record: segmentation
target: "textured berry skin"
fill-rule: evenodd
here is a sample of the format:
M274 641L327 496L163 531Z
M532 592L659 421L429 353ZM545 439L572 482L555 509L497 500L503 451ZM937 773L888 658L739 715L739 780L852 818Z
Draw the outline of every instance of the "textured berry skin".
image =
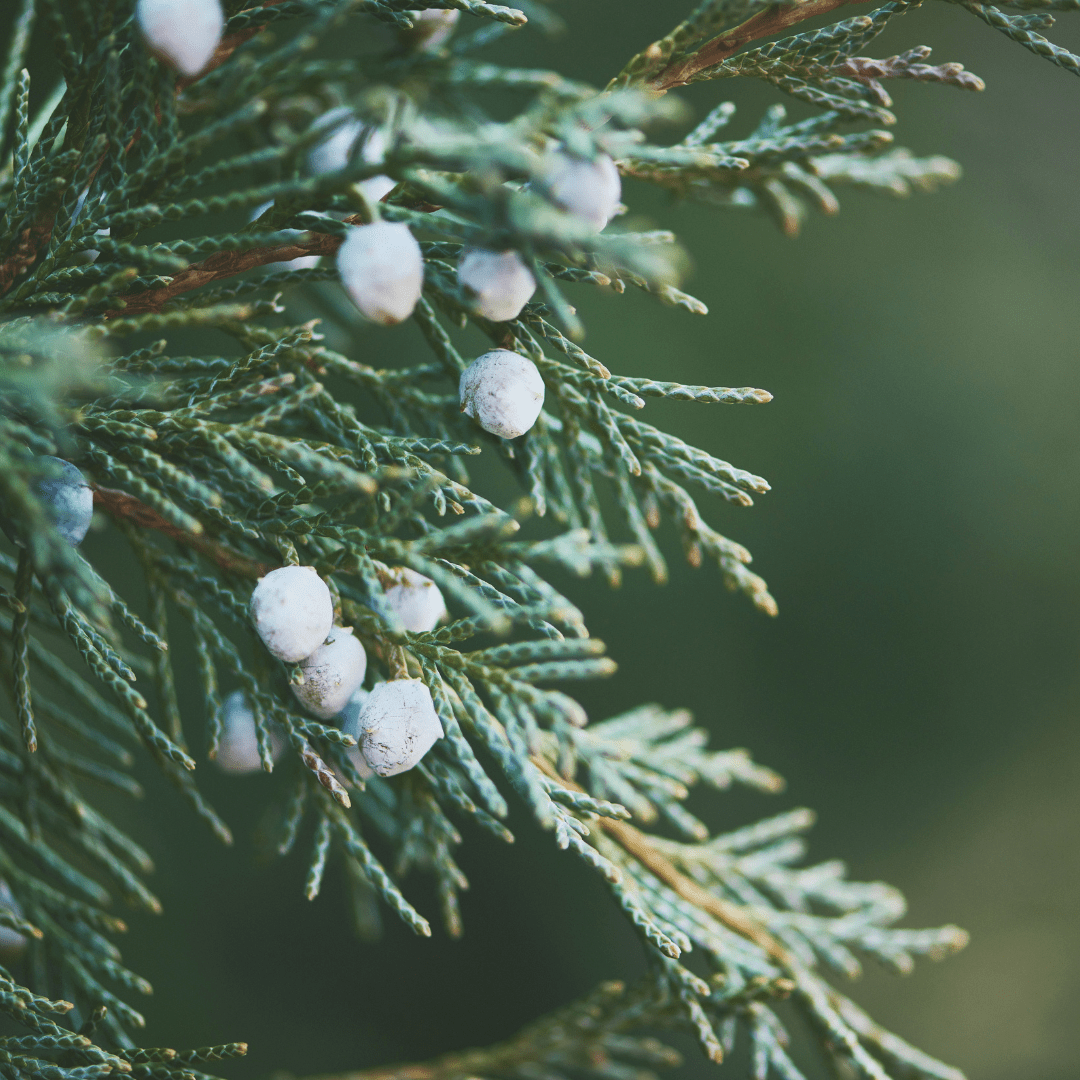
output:
M93 492L79 469L65 460L46 455L38 459L39 463L51 465L54 475L38 480L33 489L60 535L73 547L77 547L85 537L91 524L93 512ZM0 519L0 527L12 542L20 546L26 546L14 524L4 519Z
M602 230L617 212L621 198L621 178L614 162L608 155L601 155L593 162L560 153L552 154L543 185L552 201L591 225L598 231Z
M137 0L136 16L141 33L149 49L165 60L185 76L192 77L200 73L208 64L221 40L225 25L224 14L219 0Z
M532 361L514 352L497 349L481 355L461 373L459 385L459 397L462 411L477 421L484 430L501 437L511 439L522 435L534 425L543 407L545 386L538 370Z
M379 684L370 693L361 710L359 720L362 753L368 764L380 777L392 776L413 768L444 733L428 688L421 680L405 679Z
M254 714L244 692L237 690L228 695L222 705L222 718L223 728L215 761L218 767L227 773L240 774L262 771ZM272 759L277 760L282 750L282 740L277 732L271 731L270 736Z
M302 685L291 685L292 692L308 711L322 719L331 719L340 713L363 682L367 663L366 653L360 641L354 637L350 628L333 627L324 643L300 664L305 681Z
M464 250L458 268L458 280L473 296L473 310L483 317L495 322L508 321L516 318L535 292L537 284L534 276L515 251L497 252L474 248Z
M267 649L277 658L287 662L299 662L314 653L326 638L333 625L333 601L330 591L312 566L287 566L272 571L260 580L251 598L250 613L255 628Z
M337 254L337 263L342 282L358 309L368 318L384 325L394 325L409 317L420 297L423 283L423 260L419 245L407 227L401 223L377 222L368 225L351 227Z
M384 595L387 604L398 616L406 630L416 633L424 633L432 630L448 614L445 602L441 592L432 580L406 567L400 567L390 572L395 577L395 583L385 589Z
M36 486L36 492L60 533L71 546L77 547L85 537L91 523L93 511L93 493L79 469L71 463L55 457L43 457L42 461L51 463L60 472L59 476L41 479Z

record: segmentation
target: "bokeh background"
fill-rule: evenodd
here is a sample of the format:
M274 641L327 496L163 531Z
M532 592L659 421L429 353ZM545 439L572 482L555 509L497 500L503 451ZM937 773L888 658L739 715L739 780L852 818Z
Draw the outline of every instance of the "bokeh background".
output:
M681 234L696 266L687 285L712 311L703 319L631 296L578 293L591 351L617 372L697 383L764 386L776 396L766 408L649 405L650 419L770 480L774 490L747 511L701 502L713 524L750 547L781 608L771 621L722 588L716 571L683 566L670 533L671 583L660 589L634 573L616 593L596 582L567 583L622 669L611 681L581 690L596 718L650 699L691 708L719 746L746 746L790 781L783 795L701 794L694 808L719 830L802 804L818 810L812 856L846 858L854 876L899 884L910 898L909 926L958 922L973 934L965 953L903 979L870 970L853 993L884 1024L981 1080L1073 1080L1080 1064L1080 401L1077 176L1080 171L1080 84L955 7L936 4L897 20L869 51L879 56L930 43L937 61L961 60L989 83L981 95L921 84L889 85L898 113L897 142L920 154L947 153L964 165L963 181L934 195L895 201L847 192L838 218L811 217L799 240L784 238L764 215L674 204L650 189L628 188L636 212ZM464 902L465 939L420 941L390 919L378 945L353 940L336 876L313 905L302 899L303 860L260 864L252 841L272 779L225 779L204 768L203 784L237 830L238 848L222 852L148 771L150 794L137 812L117 807L160 862L154 885L166 904L163 920L134 917L124 957L158 987L146 1008L151 1046L248 1039L251 1057L228 1072L238 1078L367 1067L499 1039L606 978L630 978L641 969L640 949L596 880L521 821L513 850L468 829L461 860L474 885ZM511 56L601 84L632 52L664 33L684 6L628 1L565 6L569 32L553 42L525 29L506 47ZM740 105L732 131L745 135L779 93L725 82L680 93L697 118L724 96ZM370 331L355 347L373 364L409 364L422 347L412 329ZM1080 36L1066 14L1053 34L1076 49ZM690 1051L683 1076L716 1075ZM411 884L422 910L436 911L429 888ZM192 725L201 725L196 696L188 698Z

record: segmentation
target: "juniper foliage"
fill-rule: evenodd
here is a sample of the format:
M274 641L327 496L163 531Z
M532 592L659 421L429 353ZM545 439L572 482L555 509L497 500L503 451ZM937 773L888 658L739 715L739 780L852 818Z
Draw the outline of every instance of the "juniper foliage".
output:
M675 1059L647 1030L691 1030L714 1062L747 1037L755 1077L800 1078L775 1002L794 1001L840 1076L954 1079L960 1075L880 1028L826 978L855 975L864 956L900 970L963 945L962 931L897 929L904 900L887 885L848 882L840 862L801 866L810 812L798 810L718 836L682 805L694 783L778 790L782 781L740 751L712 752L688 715L650 705L595 725L558 684L615 670L575 605L544 578L550 566L618 581L626 568L644 565L658 583L668 571L657 528L666 521L691 564L715 563L725 584L771 616L777 607L744 548L708 524L695 499L749 506L768 482L637 418L649 398L759 407L767 391L623 377L585 350L572 290L638 291L701 315L705 305L678 289L679 250L670 232L591 227L550 199L544 175L553 147L587 160L610 154L622 175L716 207L763 209L794 234L811 205L829 214L843 184L900 195L956 179L955 163L893 148L887 79L915 79L978 91L983 83L956 63L929 66L926 47L878 60L862 54L890 20L920 5L900 0L805 33L787 31L843 1L705 0L668 35L636 55L605 89L497 60L507 33L551 30L560 18L536 0L517 9L475 0L441 0L436 7L463 15L448 42L426 39L404 0L227 0L227 31L207 71L180 79L139 40L131 0L20 0L0 86L0 510L21 545L0 556L0 667L11 698L0 712L0 874L14 896L0 923L30 940L20 979L0 968L0 1008L28 1033L0 1038L0 1071L12 1080L84 1080L114 1071L166 1080L202 1077L194 1065L243 1053L242 1043L184 1053L133 1047L142 1019L129 1000L150 987L123 964L112 938L124 924L106 910L114 896L150 913L161 907L144 882L150 856L87 800L86 781L137 795L129 770L137 744L222 842L232 836L194 780L221 737L223 687L240 687L253 707L264 768L273 770L272 733L289 748L276 770L277 851L310 847L306 894L314 899L331 859L344 866L360 926L371 927L379 902L423 936L433 932L400 885L411 866L435 876L446 930L459 935L458 822L507 840L508 799L520 801L558 846L595 869L641 938L650 974L631 990L614 983L500 1046L410 1067L411 1077L621 1076ZM297 668L272 660L255 637L246 610L255 580L275 565L312 564L331 586L340 623L353 626L371 656L368 679L409 675L429 686L446 734L417 768L390 781L360 775L349 734L301 714L289 689ZM423 247L425 291L413 314L432 359L414 367L376 369L330 345L369 332L341 289L333 257L348 228L377 219L407 224ZM533 430L513 442L486 435L460 412L455 383L468 361L466 327L537 364L548 402ZM131 552L141 580L107 580L58 534L34 491L47 454L79 464L110 534ZM454 274L463 247L517 251L539 283L537 298L509 323L483 320ZM781 104L728 138L735 108L723 101L675 143L664 139L686 115L669 91L692 81L758 78L812 108L792 121ZM1021 0L1001 6L958 0L957 6L1073 74L1080 60L1038 34L1077 0ZM391 568L404 566L434 579L450 604L451 621L427 633L408 632L384 598ZM191 635L207 720L180 714L171 641L177 625ZM494 505L469 481L469 457L500 458L524 495L510 510ZM52 46L58 78L23 67L37 42ZM311 154L331 136L348 144L333 167L313 169ZM338 32L353 32L358 54L341 60L326 43ZM369 181L379 176L393 188L376 204Z

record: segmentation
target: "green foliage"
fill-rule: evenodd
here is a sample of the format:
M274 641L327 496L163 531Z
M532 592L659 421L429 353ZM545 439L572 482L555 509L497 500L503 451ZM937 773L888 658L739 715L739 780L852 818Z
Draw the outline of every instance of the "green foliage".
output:
M573 290L639 291L698 315L706 306L677 288L681 254L671 233L613 225L599 233L547 197L545 173L554 146L587 160L610 154L623 175L717 207L763 208L794 234L811 204L832 213L844 182L899 195L957 178L956 164L892 147L890 101L880 81L893 77L982 89L958 64L928 65L925 47L880 60L855 55L912 3L896 0L869 13L749 49L746 44L839 5L708 0L669 35L638 55L604 92L549 71L507 67L486 58L515 26L558 22L540 3L520 11L475 0L444 0L464 16L447 46L424 47L404 0L295 0L231 5L219 62L196 80L179 79L139 41L130 0L37 0L17 12L0 91L0 512L26 546L0 558L0 662L12 703L0 713L0 873L20 905L0 922L31 938L25 987L3 971L0 1004L34 1035L0 1040L5 1075L84 1078L108 1072L199 1078L187 1065L235 1053L228 1047L185 1054L131 1050L130 1030L143 1022L126 997L149 986L125 967L108 936L124 927L104 910L114 895L152 913L160 906L142 882L150 857L83 797L86 780L135 796L130 747L141 743L189 806L226 843L232 834L195 784L196 763L217 753L223 686L242 689L253 708L263 768L274 770L273 738L288 746L273 793L279 854L308 844L307 897L317 896L329 860L343 861L361 930L377 926L379 900L422 936L433 932L401 884L412 866L434 876L448 933L461 933L458 822L472 822L503 840L511 797L562 847L597 870L642 940L651 974L631 992L611 987L504 1046L435 1063L431 1076L623 1075L624 1060L669 1064L672 1053L638 1033L641 1028L689 1029L716 1062L747 1031L755 1076L800 1077L774 1002L791 997L840 1075L953 1078L958 1075L875 1025L824 977L856 975L863 955L900 970L963 945L962 931L897 929L904 901L888 886L848 882L839 863L799 868L810 813L799 810L717 837L682 805L695 782L778 790L781 781L740 751L711 752L687 715L651 706L590 726L579 703L550 685L614 672L576 606L543 576L553 569L619 581L628 567L666 579L665 542L652 534L666 521L691 564L715 563L725 585L771 615L777 607L744 548L707 524L696 497L747 507L767 481L636 417L651 397L725 406L768 403L767 391L621 377L585 350ZM371 679L409 675L428 685L446 735L416 769L390 780L361 776L350 734L301 714L289 689L298 670L268 656L250 626L246 606L257 577L290 562L314 566L331 587L338 616L366 645ZM425 293L412 316L433 357L414 367L374 369L348 343L369 330L340 287L332 259L349 227L378 218L406 224L422 244ZM532 359L546 383L547 407L529 434L509 442L484 433L460 412L456 382L482 338ZM74 460L94 485L97 506L142 573L110 582L59 537L35 492L45 454ZM806 118L791 121L779 104L739 138L721 141L735 109L723 102L676 143L662 140L686 116L668 88L737 76L761 79L797 100ZM475 314L454 265L467 246L516 251L538 280L538 295L515 320L495 324ZM961 6L1053 63L1076 71L1077 59L1035 33L1074 2ZM453 616L432 632L408 632L384 597L390 569L404 565L434 580ZM342 108L386 144L377 154L357 140L337 168L315 173L307 157L328 136L327 111ZM177 625L191 641L208 722L180 715L172 642ZM494 505L469 478L469 458L498 458L523 494L509 510ZM48 98L49 76L23 69L31 41L51 42L60 79ZM42 998L56 986L75 1000L78 1035L47 1018L74 1007ZM395 185L377 205L365 183L382 175ZM328 46L340 34L356 48L349 60ZM95 1023L113 1051L89 1043Z
M245 1043L233 1043L179 1052L170 1048L116 1048L109 1050L95 1044L94 1038L106 1033L110 1016L105 1004L90 1011L75 1031L58 1024L52 1017L71 1014L72 1002L41 997L16 984L5 969L0 968L0 1008L30 1034L6 1036L0 1040L0 1060L5 1075L36 1080L93 1080L112 1075L130 1076L134 1080L215 1080L193 1066L242 1057L248 1049Z

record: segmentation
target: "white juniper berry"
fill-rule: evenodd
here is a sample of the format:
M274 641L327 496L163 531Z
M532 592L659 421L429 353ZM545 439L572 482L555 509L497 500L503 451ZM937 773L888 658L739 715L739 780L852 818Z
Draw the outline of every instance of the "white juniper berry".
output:
M37 485L37 493L62 536L73 546L78 546L86 536L92 520L93 510L93 493L80 470L71 463L55 457L45 458L56 471L57 475L44 478Z
M360 312L372 321L386 325L397 324L410 316L420 298L423 284L423 259L419 245L405 224L380 222L350 227L337 255L337 264L342 283Z
M289 271L313 268L319 264L320 256L300 256L290 260L267 264L267 270ZM273 201L267 201L256 207L250 215L250 220L255 221L273 205ZM286 229L279 231L284 235L298 239L305 235L303 230Z
M195 77L207 66L220 42L225 25L225 19L220 0L137 0L136 17L144 39L149 49L177 69L184 76Z
M553 202L575 215L600 232L618 212L621 198L621 179L618 169L610 156L601 153L592 161L572 156L558 150L550 155L543 183L544 188Z
M325 642L299 664L305 681L301 684L292 684L293 693L309 712L323 719L330 719L341 712L363 681L367 665L366 653L362 644L348 627L332 627Z
M360 712L359 723L362 753L370 768L381 777L393 776L413 768L444 733L428 687L420 679L399 679L377 685L366 698Z
M306 659L323 643L333 626L333 599L329 589L312 566L286 566L272 571L259 580L250 600L251 619L259 636L270 653L284 662L297 662Z
M476 314L496 322L508 321L516 318L534 294L537 286L535 277L516 251L497 252L478 248L467 248L463 252L458 265L457 274L459 282L472 297L472 309Z
M342 169L347 165L363 133L363 126L349 107L341 106L332 109L321 115L313 124L313 130L325 132L325 136L310 150L308 157L308 170L316 176Z
M360 152L362 160L369 164L382 163L389 145L389 139L385 130L379 127L370 127L361 132L362 136ZM396 180L384 174L378 174L360 181L357 185L369 202L380 202L396 185Z
M416 633L432 631L448 614L444 598L437 585L429 578L407 567L398 567L389 572L393 582L385 588L384 597L385 603L398 617L404 629Z
M363 780L375 775L364 757L361 748L360 714L371 692L362 688L356 690L339 714L340 731L356 739L356 745L346 748L345 754Z
M508 439L516 438L532 428L543 407L545 391L544 382L535 364L523 355L497 348L480 356L462 372L459 383L459 396L461 411L474 418L485 431Z

